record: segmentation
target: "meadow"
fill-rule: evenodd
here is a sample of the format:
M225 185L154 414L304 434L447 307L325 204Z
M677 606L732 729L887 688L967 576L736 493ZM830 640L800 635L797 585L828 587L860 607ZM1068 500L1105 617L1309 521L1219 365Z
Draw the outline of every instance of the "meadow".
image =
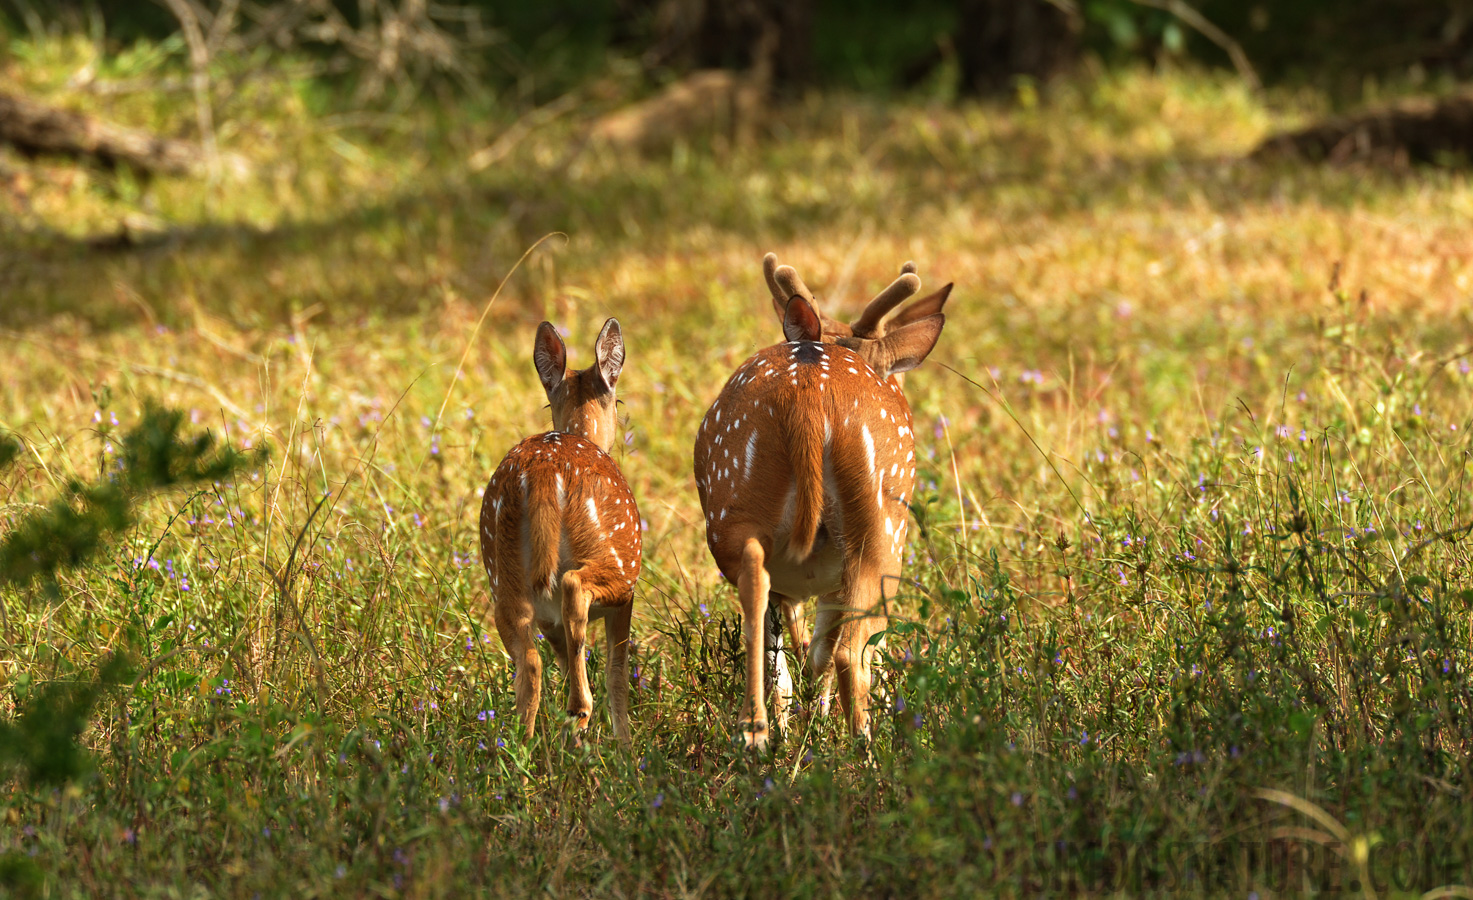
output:
M180 429L257 456L233 475L151 494L128 527L53 585L0 586L1 885L17 896L670 896L1282 895L1471 896L1473 703L1468 430L1473 427L1473 186L1459 168L1372 169L1244 159L1259 139L1325 110L1312 90L1253 95L1230 76L1196 70L1089 69L1047 93L988 103L814 92L772 105L751 141L704 133L641 157L582 141L588 122L633 90L618 67L564 104L431 95L392 113L348 113L312 78L222 60L219 147L247 165L153 181L0 150L0 423L22 443L0 475L0 534L39 514L74 481L105 484L151 401L181 412ZM768 754L732 746L739 691L737 603L706 552L690 457L698 419L736 364L781 337L760 273L766 250L795 265L829 311L855 310L913 258L926 288L957 283L939 347L907 381L920 461L904 588L890 605L873 738L861 744L806 702ZM634 618L633 748L622 750L609 734L597 633L590 668L597 703L592 740L574 748L557 722L562 681L548 677L538 735L526 742L512 712L511 669L489 622L475 526L484 482L512 443L549 425L530 352L539 320L565 327L573 366L587 365L599 325L612 314L626 331L618 460L640 503L646 551ZM177 65L177 46L103 56L86 40L13 41L0 82L164 133L188 132L196 113L186 93L127 87Z

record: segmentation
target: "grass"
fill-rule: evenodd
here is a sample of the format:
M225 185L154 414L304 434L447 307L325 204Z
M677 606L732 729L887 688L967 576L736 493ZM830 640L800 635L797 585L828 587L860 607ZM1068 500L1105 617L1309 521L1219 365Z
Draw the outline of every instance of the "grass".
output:
M705 135L647 159L576 146L580 125L626 89L616 69L569 114L536 128L482 173L466 162L527 111L480 100L465 110L429 101L394 117L344 117L317 84L285 73L257 73L219 91L220 144L251 162L249 175L141 182L129 176L0 154L0 322L8 347L0 420L24 442L20 459L0 474L8 529L75 479L102 478L122 437L154 397L239 449L269 448L269 462L234 479L156 497L100 561L62 577L60 604L31 589L2 589L0 704L18 721L58 684L98 685L85 741L95 768L56 787L15 775L0 807L0 882L34 896L603 894L672 896L1197 893L1414 893L1468 880L1473 595L1468 592L1467 430L1473 426L1468 218L1473 192L1463 172L1261 166L1241 161L1259 137L1320 108L1312 95L1255 100L1232 81L1198 72L1096 72L1059 87L1043 105L935 105L817 94L774 107L755 145ZM906 588L893 605L874 739L858 748L835 720L803 715L770 755L752 758L729 744L738 701L736 603L706 554L689 466L695 424L735 364L778 337L758 268L772 248L831 304L852 309L913 257L926 284L958 283L939 349L907 382L922 461ZM547 424L529 347L542 317L566 326L577 366L606 315L621 317L629 344L619 458L648 527L637 608L633 751L619 751L601 718L590 746L571 750L555 725L525 744L511 715L511 671L488 625L474 526L482 484L508 447ZM179 50L101 58L86 42L13 43L0 81L170 133L188 133L194 114L184 95L137 92L113 101L66 85L89 62L106 81L177 72ZM133 667L118 686L103 663L116 653ZM553 723L562 685L550 682L542 721ZM590 670L603 717L599 650Z

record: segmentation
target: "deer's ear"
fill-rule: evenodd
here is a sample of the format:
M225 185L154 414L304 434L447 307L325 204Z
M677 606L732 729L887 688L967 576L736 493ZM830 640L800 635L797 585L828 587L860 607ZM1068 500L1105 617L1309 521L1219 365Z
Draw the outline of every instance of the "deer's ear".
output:
M942 331L945 321L944 315L937 314L925 317L894 330L876 342L876 348L870 363L882 377L909 371L919 366L933 349Z
M787 341L805 341L816 342L822 340L822 325L818 314L810 302L800 296L792 296L787 305L783 322L784 336Z
M533 358L534 364L545 392L550 396L566 375L566 349L563 341L552 324L545 321L539 325L536 335Z
M612 391L620 375L625 358L625 349L621 327L616 318L611 317L605 323L599 334L595 344L596 370L606 387Z
M901 308L889 324L889 328L896 328L910 323L927 316L942 313L955 283L948 283L936 292L914 301Z

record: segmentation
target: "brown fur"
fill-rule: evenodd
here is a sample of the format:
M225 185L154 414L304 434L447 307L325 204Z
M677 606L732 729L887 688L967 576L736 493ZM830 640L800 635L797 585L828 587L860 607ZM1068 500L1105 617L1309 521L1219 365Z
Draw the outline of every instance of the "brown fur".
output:
M539 327L533 360L550 402L555 431L531 436L512 448L492 476L483 498L481 525L482 559L492 583L495 624L516 669L516 705L529 737L534 729L540 693L541 664L533 628L542 631L569 675L568 713L577 731L586 727L593 708L583 651L589 618L605 618L609 653L608 684L615 735L628 743L627 699L628 647L633 588L642 566L639 511L624 479L607 451L615 436L614 390L623 362L623 341L616 320L608 320L595 346L596 364L580 372L566 370L566 350L550 323Z
M768 733L762 677L763 630L770 594L780 605L798 645L808 642L795 599L820 593L818 625L809 652L809 674L819 675L833 662L841 702L853 733L868 732L869 638L883 626L884 578L899 576L906 510L915 472L911 415L896 376L920 363L939 336L945 317L930 314L878 339L837 338L809 301L811 295L793 270L769 255L763 267L775 307L781 302L786 343L760 351L735 372L703 420L693 455L698 489L706 518L708 546L723 573L738 584L746 646L746 689L738 726L748 746L764 746ZM920 286L909 271L881 297L890 309Z

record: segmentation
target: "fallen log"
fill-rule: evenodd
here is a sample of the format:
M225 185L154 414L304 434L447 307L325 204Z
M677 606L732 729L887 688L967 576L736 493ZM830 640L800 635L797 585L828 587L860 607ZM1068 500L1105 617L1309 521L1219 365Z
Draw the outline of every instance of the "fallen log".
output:
M1253 151L1252 158L1296 157L1318 162L1341 163L1356 161L1393 164L1458 162L1465 166L1473 161L1473 95L1464 94L1434 102L1426 100L1409 102L1393 107L1365 112L1352 116L1335 117L1301 130L1269 136Z
M55 155L94 160L106 166L126 165L147 174L187 174L202 168L206 161L202 149L191 142L161 137L142 130L119 125L74 111L56 107L11 93L0 92L0 141L12 145L26 155Z

